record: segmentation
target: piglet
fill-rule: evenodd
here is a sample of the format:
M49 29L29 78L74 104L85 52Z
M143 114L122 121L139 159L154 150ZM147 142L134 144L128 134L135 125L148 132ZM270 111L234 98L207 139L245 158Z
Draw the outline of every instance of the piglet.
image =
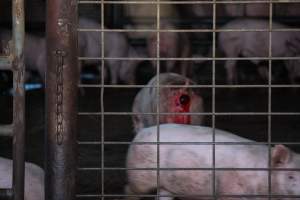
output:
M178 32L160 32L159 40L159 54L160 58L175 58L179 59L183 58L187 58L191 55L191 51L190 42L188 37L186 33ZM186 61L170 60L160 61L160 67L162 72L173 72L177 70L180 73L185 76L191 76L191 69L190 62ZM152 59L157 57L157 33L153 33L147 40L147 46L149 55ZM161 30L172 30L176 29L174 25L166 21L162 21L160 27ZM152 60L152 64L155 69L156 67L156 60Z
M159 147L155 144L131 145L128 151L126 167L132 169L127 171L128 175L128 184L126 188L127 195L134 195L133 199L139 199L135 195L143 195L156 189L159 181L159 190L161 195L185 195L189 198L196 199L213 199L214 190L213 185L213 180L215 177L215 195L221 200L233 200L233 197L222 197L222 195L248 195L237 199L249 200L254 199L263 199L263 197L252 198L251 195L269 195L269 189L268 185L269 175L269 150L267 145L251 145L247 144L233 145L223 143L250 143L254 141L243 138L228 132L216 129L215 132L215 142L221 142L213 147L213 129L208 127L172 124L159 125L159 139L157 133L157 126L143 129L137 134L133 142L137 143L144 142L166 142L167 144L160 144ZM286 147L282 145L277 145L271 148L270 164L273 169L270 173L270 181L271 195L300 195L300 171L292 169L300 169L300 155L290 150ZM286 198L282 197L273 198L277 200L291 200L296 198ZM159 180L157 178L157 166L161 169L169 169L159 171ZM172 199L175 197L164 197L160 199ZM212 171L214 164L216 169L215 174ZM157 156L159 152L159 164L157 161ZM201 197L196 195L203 195L207 197ZM170 143L182 143L180 144L169 144ZM135 169L146 169L144 170L133 170Z
M193 124L198 125L203 123L203 116L198 114L204 111L203 104L203 100L201 96L197 93L195 88L181 87L179 88L175 85L187 86L196 84L194 82L184 76L173 73L163 73L159 75L159 85L162 86L159 90L159 101L157 95L158 91L157 87L158 76L153 77L149 82L145 88L141 89L135 98L132 109L133 113L137 113L133 117L133 123L135 132L137 132L141 129L147 127L157 124L157 105L159 102L159 109L160 113L178 113L178 115L174 114L165 115L160 115L159 123L166 123ZM194 115L185 115L179 113L199 113ZM142 113L154 113L152 115ZM172 87L162 87L167 85Z
M134 57L138 55L134 48L129 45L127 38L124 34L116 32L104 32L104 56L107 58L106 63L111 75L111 84L117 84L119 80L123 81L126 83L134 83L135 80L134 73L135 70L138 65L139 61L135 60L126 60L108 59L111 58L123 58ZM91 57L93 58L102 56L101 51L101 45L103 44L101 40L101 32L97 31L80 31L78 35L79 39L78 40L79 51L79 55L83 57ZM100 23L90 19L86 18L79 18L79 28L84 29L100 29L101 27ZM89 64L98 65L101 69L101 61L96 59L97 60L85 60L84 65ZM129 72L131 73L124 73L124 71Z
M30 163L25 163L25 190L24 194L25 196L24 200L43 200L45 199L44 194L44 172L41 168L34 164ZM11 188L12 186L12 170L13 166L12 164L12 160L1 157L0 158L0 188Z
M269 53L269 32L221 32L218 37L218 45L220 50L224 52L226 57L236 57L240 56L247 57L268 57ZM274 31L272 34L272 57L294 57L300 55L300 32L283 32ZM220 29L268 29L269 25L269 21L263 20L240 19L238 20L234 20L225 25ZM289 74L289 79L291 83L295 83L296 79L300 77L300 67L299 69L300 61L298 60L285 60L285 66ZM230 84L237 83L237 79L236 60L227 60L225 64L225 68L227 72L227 82ZM272 28L277 29L289 28L290 27L277 23L273 22ZM259 64L260 60L250 60L255 64Z
M45 82L45 73L47 64L46 55L46 39L43 37L41 37L27 33L25 34L24 49L24 61L27 69L31 70L36 71L38 72L43 82ZM9 42L12 38L12 32L9 30L0 30L1 49L5 54L9 54Z

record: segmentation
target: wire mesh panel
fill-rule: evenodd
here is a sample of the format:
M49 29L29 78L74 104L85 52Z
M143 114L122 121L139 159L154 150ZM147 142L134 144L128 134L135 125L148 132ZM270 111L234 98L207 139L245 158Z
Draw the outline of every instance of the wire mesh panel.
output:
M300 17L298 13L300 2L268 1L88 1L78 1L79 14L78 19L78 34L79 62L81 74L79 85L81 92L79 99L79 133L77 137L79 148L79 160L77 186L77 199L153 198L230 199L300 199L299 182L300 175L299 150L299 89ZM85 10L91 10L93 7L95 14L85 15Z

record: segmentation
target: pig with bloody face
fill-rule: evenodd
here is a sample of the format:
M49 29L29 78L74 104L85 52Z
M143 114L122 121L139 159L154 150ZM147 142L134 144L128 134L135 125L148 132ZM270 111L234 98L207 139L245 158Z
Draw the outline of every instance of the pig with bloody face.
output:
M196 199L211 199L212 197L202 198L196 195L212 196L214 194L213 181L215 176L215 190L216 194L220 200L232 200L237 198L221 196L224 195L248 195L238 199L248 200L252 199L261 200L267 198L257 197L251 197L251 195L269 195L269 178L271 178L271 195L300 195L300 155L294 152L282 145L276 145L270 149L270 165L275 170L269 171L269 147L265 145L249 144L255 141L253 141L243 138L228 132L207 127L175 124L164 124L159 126L159 137L157 134L157 126L143 129L137 134L133 142L137 143L152 142L167 142L159 146L159 163L157 163L158 150L157 145L150 144L136 145L132 144L128 150L127 161L127 168L133 169L137 168L139 169L144 168L145 170L128 170L128 184L125 189L128 195L142 195L152 191L157 188L157 170L146 170L148 168L154 169L158 166L161 168L175 169L173 170L160 170L159 188L162 195L185 195L189 198ZM291 200L296 198L273 197L272 199L281 200ZM213 146L213 135L215 135L215 141L220 143ZM217 169L214 176L212 170L206 169L213 169L214 164ZM234 145L224 144L225 143L243 143ZM173 197L160 197L171 200ZM139 199L138 197L132 196L132 199ZM199 141L199 145L194 143Z
M269 53L269 31L259 32L237 32L221 32L218 37L218 47L224 52L225 56L233 58L241 56L246 57L268 57ZM300 33L295 31L291 32L275 31L272 34L272 57L296 57L300 55ZM220 29L269 29L269 21L265 20L260 20L241 19L237 20L233 20ZM291 83L295 84L300 77L300 60L294 59L292 60L285 60L285 66L288 72L289 78ZM236 67L237 60L227 60L225 63L225 67L227 74L227 83L232 84L237 83L237 65ZM290 27L274 22L272 24L272 29L285 29ZM250 61L257 65L261 62L258 60L252 60ZM264 78L269 76L265 73L259 73Z
M165 115L160 115L159 123L168 123L191 124L203 124L203 116L198 114L196 115L185 115L179 113L200 113L204 111L203 104L203 100L201 96L197 92L194 88L188 88L188 84L189 85L194 85L194 82L187 78L183 76L173 73L163 73L159 75L159 85L162 86L159 90L159 100L157 97L158 92L156 86L157 86L158 76L153 77L149 82L146 87L141 90L136 96L133 105L133 113L138 113L133 116L133 121L135 132L138 132L140 129L154 125L157 123L157 117L155 114L157 111L157 105L159 104L160 113L176 113L174 114ZM174 85L174 87L162 87L165 85L171 86ZM176 85L187 86L187 87L176 87ZM142 113L154 113L152 115Z
M191 55L191 51L190 42L188 37L186 33L178 32L159 32L159 56L162 58L187 58ZM190 62L186 61L170 60L161 60L160 63L160 68L162 72L176 72L180 73L185 76L191 76L191 69ZM157 33L153 33L147 40L147 47L149 55L152 59L157 57ZM175 26L167 21L163 21L160 26L160 30L174 30ZM152 65L155 69L157 60L152 60Z

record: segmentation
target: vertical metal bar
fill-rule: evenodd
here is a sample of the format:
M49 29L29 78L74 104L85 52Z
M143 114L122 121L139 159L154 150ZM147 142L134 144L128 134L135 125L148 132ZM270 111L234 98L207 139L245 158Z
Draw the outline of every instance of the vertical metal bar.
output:
M160 194L161 196L160 179L160 0L157 0L156 9L156 45L157 43L156 50L156 64L157 68L156 71L157 75L156 92L157 99L156 112L157 132L157 173L157 191L156 198L157 200L161 199Z
M47 57L46 86L46 158L45 167L46 171L45 184L45 195L47 200L70 200L75 198L75 185L77 148L76 144L77 120L77 87L79 76L77 57L78 52L77 41L77 0L47 0L47 22L46 26L47 42Z
M100 103L101 109L101 196L101 200L105 200L104 193L105 193L104 189L105 191L104 181L105 183L104 175L105 177L104 169L105 165L104 161L105 151L104 145L105 137L104 131L105 126L104 115L104 90L105 90L104 86L105 82L104 83L105 78L104 78L105 64L104 60L105 56L105 35L103 34L110 34L108 33L104 33L104 29L105 29L104 25L105 9L104 0L101 0L101 33L100 37L101 41L101 89L100 87L101 91L100 98L101 99Z
M23 0L13 0L12 8L13 18L12 16L13 26L13 47L12 51L13 57L12 67L13 71L13 88L14 92L13 107L13 200L20 200L24 199L24 169L25 165L24 161L25 135L25 101L24 78L25 71L23 50L24 48L24 37L25 33L24 22L25 18L24 11L24 4Z
M271 129L272 125L272 115L271 117L272 109L272 65L272 61L270 58L268 61L268 127L267 125L268 131L268 178L268 199L271 200L272 198L272 178L271 173L272 175L271 166L271 151L272 133ZM269 28L268 37L269 35L268 53L268 57L271 58L272 58L272 28L273 18L273 14L272 9L273 11L273 5L271 1L270 0L269 7L269 25L268 30Z
M211 34L213 34L212 49L213 60L212 61L212 126L213 130L212 141L213 142L212 147L212 168L213 166L212 173L212 184L213 199L216 200L218 199L216 192L217 192L216 187L216 169L215 171L216 165L215 167L216 160L215 162L216 156L215 136L215 103L216 105L215 98L216 90L215 86L215 81L216 75L215 77L216 71L216 33L215 31ZM213 30L216 30L216 0L213 0Z

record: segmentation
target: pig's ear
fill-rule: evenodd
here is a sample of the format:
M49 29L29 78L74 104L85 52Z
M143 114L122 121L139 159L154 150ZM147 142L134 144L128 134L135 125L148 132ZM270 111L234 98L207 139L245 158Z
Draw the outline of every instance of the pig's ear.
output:
M283 165L289 162L291 155L291 153L289 149L283 145L276 145L272 150L272 167L278 167Z

